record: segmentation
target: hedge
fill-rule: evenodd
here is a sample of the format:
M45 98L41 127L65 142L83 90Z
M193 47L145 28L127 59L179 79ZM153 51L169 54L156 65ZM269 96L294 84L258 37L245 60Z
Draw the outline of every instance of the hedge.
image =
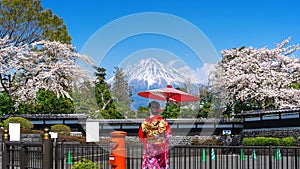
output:
M22 117L11 117L3 121L3 127L7 129L8 129L9 125L9 123L20 123L20 128L27 129L31 129L33 128L33 124L27 119Z
M296 141L297 140L292 137L287 137L280 139L281 138L265 137L257 137L253 138L244 138L243 141L243 145L248 146L266 146L270 145L275 146L293 146Z

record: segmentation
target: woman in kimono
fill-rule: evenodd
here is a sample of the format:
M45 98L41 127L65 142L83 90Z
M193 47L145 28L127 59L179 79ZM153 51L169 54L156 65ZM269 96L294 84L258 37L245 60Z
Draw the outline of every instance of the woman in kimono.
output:
M169 169L168 154L168 143L169 139L171 136L171 129L169 125L165 119L159 116L159 114L161 111L159 102L153 101L149 103L149 108L150 116L147 117L142 123L140 127L138 135L140 139L144 146L143 156L142 169Z

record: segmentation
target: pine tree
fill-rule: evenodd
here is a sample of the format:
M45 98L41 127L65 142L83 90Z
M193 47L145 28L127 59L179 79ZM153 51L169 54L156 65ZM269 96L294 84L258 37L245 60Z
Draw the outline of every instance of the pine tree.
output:
M169 102L166 107L161 114L162 117L167 118L178 118L180 111L180 107L179 103L173 102Z
M200 94L200 107L199 112L197 116L197 118L201 117L206 118L211 114L212 114L212 98L211 93L209 89L209 86L208 85L204 85L199 88Z
M99 108L100 116L96 115L93 117L98 118L100 118L102 115L102 118L109 119L115 119L124 118L118 111L117 113L116 105L112 97L111 96L111 92L109 88L109 85L105 82L106 70L105 68L97 67L95 65L96 72L94 73L96 77L95 86L95 95L97 104Z
M147 106L141 106L139 107L138 108L136 114L136 118L143 118L143 119L147 117L148 115L149 117L149 107Z
M135 113L134 112L130 107L132 103L132 101L130 97L132 96L131 88L129 86L127 79L127 77L122 69L123 68L115 67L114 76L114 81L112 85L112 95L116 103L117 108L119 112L123 114L124 116L128 118L132 118L135 117Z
M92 116L94 116L96 112L98 109L97 103L96 103L94 87L91 83L87 82L84 82L86 87L82 88L80 88L77 90L73 90L72 93L73 102L74 102L75 113L82 114L88 114Z

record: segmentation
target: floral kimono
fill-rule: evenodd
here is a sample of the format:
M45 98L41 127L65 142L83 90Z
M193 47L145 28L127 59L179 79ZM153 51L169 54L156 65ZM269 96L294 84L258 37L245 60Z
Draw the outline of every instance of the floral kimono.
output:
M146 118L141 125L138 135L141 141L144 145L142 168L143 169L169 169L168 154L168 141L171 136L171 129L169 125L166 120L157 115L155 116Z

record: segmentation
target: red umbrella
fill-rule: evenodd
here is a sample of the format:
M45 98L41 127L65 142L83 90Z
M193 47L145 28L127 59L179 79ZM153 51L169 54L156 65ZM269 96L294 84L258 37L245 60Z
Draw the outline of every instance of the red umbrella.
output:
M150 90L142 92L139 92L138 95L143 97L157 100L161 100L169 102L169 101L178 102L186 102L197 101L199 98L195 96L189 94L185 92L172 88L172 86L168 84L166 88L162 88Z

